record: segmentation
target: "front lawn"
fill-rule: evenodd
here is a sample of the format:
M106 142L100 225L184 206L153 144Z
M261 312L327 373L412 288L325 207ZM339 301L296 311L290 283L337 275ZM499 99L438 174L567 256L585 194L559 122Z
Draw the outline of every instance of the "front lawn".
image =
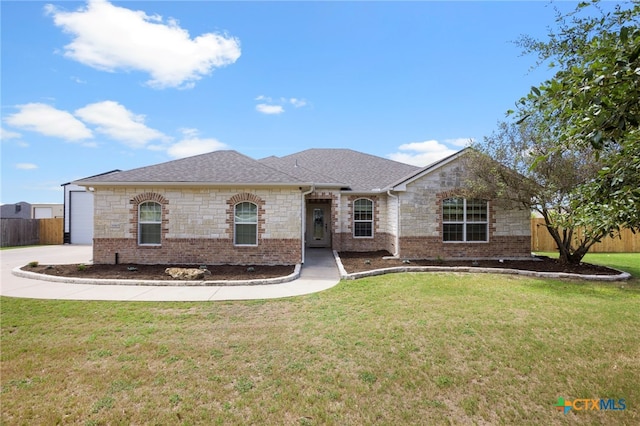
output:
M640 369L640 286L637 281L610 283L548 280L505 276L442 273L426 274L403 273L343 282L331 290L312 295L281 300L209 303L158 303L50 301L1 298L1 372L2 424L280 424L303 425L336 424L564 424L575 421L586 424L640 424L638 373ZM625 411L556 411L559 397L569 400L580 398L625 400Z

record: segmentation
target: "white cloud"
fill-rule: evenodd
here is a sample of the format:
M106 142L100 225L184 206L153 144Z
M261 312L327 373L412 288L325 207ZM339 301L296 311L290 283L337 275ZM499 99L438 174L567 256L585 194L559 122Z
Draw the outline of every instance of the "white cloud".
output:
M21 136L19 133L6 130L4 128L0 127L0 140L7 140L20 138Z
M294 98L290 98L289 101L294 107L299 108L307 105L307 101L303 99Z
M39 167L35 164L31 163L18 163L15 165L16 169L25 170L31 170L36 169Z
M459 149L453 149L446 145L441 143L436 140L428 140L421 142L415 142L401 145L397 148L402 152L398 152L387 155L389 159L421 167L428 165L455 153Z
M218 150L224 149L228 146L214 138L199 138L197 129L181 129L183 135L183 139L167 148L167 153L174 158L182 158Z
M278 105L271 105L262 103L257 105L256 106L256 110L261 113L271 115L280 114L284 112L284 108L282 106Z
M86 122L97 126L96 130L133 148L142 148L149 142L153 140L162 140L168 138L162 132L148 127L144 123L145 115L138 115L133 113L117 102L113 101L103 101L96 103L90 104L75 111L76 115Z
M47 136L56 137L71 141L80 141L93 137L92 132L82 122L66 111L59 110L49 105L40 103L31 103L18 106L20 111L5 118L5 122L10 125L15 127L37 132Z
M456 138L452 139L448 139L444 140L444 143L451 146L455 146L463 148L469 146L475 142L475 138Z
M274 115L283 113L285 110L284 105L291 105L296 108L300 108L305 106L308 104L306 100L292 97L293 98L288 98L282 97L278 99L274 99L270 97L262 95L260 95L255 98L256 101L263 101L256 106L256 110L261 113L266 114Z
M113 5L105 0L89 0L86 6L73 12L62 11L51 5L46 5L46 11L53 16L54 24L73 37L73 41L64 47L65 56L91 67L105 71L132 70L147 72L152 78L146 83L155 88L164 88L168 87L191 88L198 79L211 74L214 69L234 63L240 56L241 52L239 40L226 34L206 33L194 38L172 18L165 20L159 15L150 16L143 11L136 11Z

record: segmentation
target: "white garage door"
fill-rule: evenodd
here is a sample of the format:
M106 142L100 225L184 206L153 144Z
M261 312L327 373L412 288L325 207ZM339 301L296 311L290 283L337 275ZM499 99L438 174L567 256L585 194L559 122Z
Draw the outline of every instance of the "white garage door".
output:
M71 244L93 244L93 194L89 192L76 192L70 192L70 240Z
M53 218L52 208L50 207L35 207L34 210L34 219L40 219Z

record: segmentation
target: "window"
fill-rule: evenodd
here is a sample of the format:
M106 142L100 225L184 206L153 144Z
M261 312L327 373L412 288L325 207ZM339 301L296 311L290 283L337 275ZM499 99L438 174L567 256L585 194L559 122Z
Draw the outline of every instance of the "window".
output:
M477 199L450 198L443 200L443 210L442 214L443 230L443 241L456 242L484 242L488 241L488 210L486 201Z
M257 245L257 236L258 222L257 205L250 202L243 202L236 204L234 216L234 244L239 245Z
M158 245L161 243L161 232L162 208L160 204L155 202L144 202L139 205L138 230L139 244Z
M373 202L368 199L357 199L354 203L353 211L354 225L354 229L353 231L354 237L373 237Z

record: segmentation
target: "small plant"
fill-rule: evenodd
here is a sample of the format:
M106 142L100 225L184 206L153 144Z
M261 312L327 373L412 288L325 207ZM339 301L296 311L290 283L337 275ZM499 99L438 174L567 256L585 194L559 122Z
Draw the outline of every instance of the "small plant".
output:
M169 399L170 403L175 406L179 404L182 400L182 399L179 394L174 394L169 397Z
M442 256L438 255L436 258L436 262L439 264L442 264L444 262L444 258L443 260Z
M208 269L207 266L208 265L200 265L199 268L201 270L206 270Z
M403 259L402 263L405 264L409 264L412 262L408 259Z
M371 264L371 260L370 259L366 259L364 262L365 265L369 265Z
M77 265L77 270L79 271L83 271L87 269L87 266L84 264L81 264Z
M247 268L247 272L255 272L255 268L251 266Z
M249 391L254 388L254 383L250 380L246 378L240 378L235 384L235 388L239 393L243 394Z
M127 270L131 272L134 272L138 270L138 268L133 266L129 266L128 268L127 266Z
M365 383L372 384L376 382L377 380L377 376L373 373L368 371L364 371L359 374L359 378Z
M39 264L39 262L37 261L32 261L28 263L28 266L34 268L32 267L37 267Z
M452 384L453 382L452 378L447 376L438 376L436 379L436 385L439 387L446 387Z

